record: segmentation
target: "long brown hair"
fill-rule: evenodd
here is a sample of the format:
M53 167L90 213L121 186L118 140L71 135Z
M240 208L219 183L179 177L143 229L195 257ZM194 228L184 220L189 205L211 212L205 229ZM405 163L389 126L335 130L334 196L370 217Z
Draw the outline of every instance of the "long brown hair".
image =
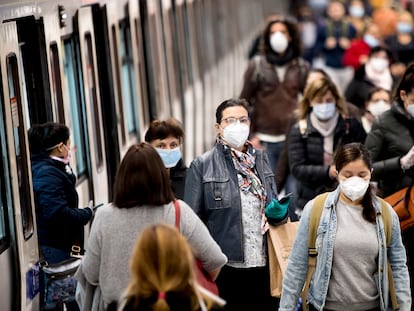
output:
M197 291L195 285L194 258L190 247L186 239L175 227L165 224L151 225L142 232L133 252L130 263L131 279L126 291L127 306L126 310L179 311L194 311L200 308Z
M174 200L174 195L171 189L170 179L163 163L158 153L149 143L143 142L130 147L120 164L116 177L114 187L114 204L119 208L129 208L144 205L160 205L167 204Z

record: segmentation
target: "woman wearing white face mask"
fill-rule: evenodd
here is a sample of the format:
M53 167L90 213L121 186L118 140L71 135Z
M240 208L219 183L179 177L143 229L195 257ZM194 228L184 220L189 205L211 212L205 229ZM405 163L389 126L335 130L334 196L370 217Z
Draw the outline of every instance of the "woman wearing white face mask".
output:
M387 276L387 264L390 263L397 302L400 310L411 311L410 278L406 263L407 259L402 241L398 217L389 204L383 205L375 193L374 187L370 185L372 166L369 151L362 143L350 143L339 149L334 159L337 178L339 185L333 192L329 192L323 204L317 232L316 246L317 250L317 262L306 299L310 310L359 310L380 311L391 310L390 289L390 282ZM307 275L308 267L308 242L312 211L317 200L311 200L305 206L298 230L297 237L291 252L287 269L284 276L280 311L294 310ZM387 234L391 235L390 242L386 238ZM389 221L385 220L387 212ZM384 224L390 223L390 228Z
M263 32L260 47L260 53L251 60L244 75L244 84L239 98L245 98L250 104L252 113L251 128L251 141L255 148L266 149L272 169L275 170L293 116L293 111L297 108L299 96L303 91L310 65L301 57L300 36L296 22L280 16L269 21ZM286 183L286 193L294 190L289 188L290 183Z
M355 73L354 77L347 87L345 94L346 100L359 107L363 111L365 107L365 102L370 90L375 87L379 87L391 92L394 82L394 80L391 74L390 67L390 59L391 55L388 49L381 46L375 46L370 51L366 63L359 68Z
M288 139L288 154L290 170L297 182L297 186L291 206L300 214L306 202L318 194L333 189L336 185L336 174L333 162L333 156L336 150L344 144L352 142L361 142L365 140L366 134L360 122L353 118L348 118L347 107L335 84L327 76L313 81L305 88L305 93L300 103L297 113L298 122L291 129Z
M192 162L187 175L184 200L192 207L207 226L211 234L228 258L229 262L221 271L217 281L221 297L227 301L226 310L276 310L278 301L270 296L269 285L269 272L266 258L265 233L268 227L264 214L264 208L278 196L273 173L266 155L263 151L255 149L248 140L250 121L248 114L246 99L231 99L223 102L217 107L215 128L217 135L216 144L212 149L197 158ZM287 208L280 208L276 219L282 221L287 217Z
M366 145L372 156L374 170L373 175L373 180L377 181L380 194L385 197L407 186L414 184L414 65L412 64L407 68L394 92L392 107L381 115L373 124L371 130L368 134L366 141ZM414 271L414 246L412 243L414 235L414 227L403 232L404 239L410 264L410 271ZM411 288L414 289L414 284L411 284Z
M175 118L170 118L164 121L156 120L152 121L145 135L145 141L148 142L156 149L169 173L172 189L177 199L184 199L184 188L187 168L182 158L181 150L184 137L184 132L180 123Z
M365 111L361 119L364 128L367 133L371 130L372 125L375 119L376 119L384 112L391 108L391 93L383 88L373 88L369 93L367 98L365 107Z

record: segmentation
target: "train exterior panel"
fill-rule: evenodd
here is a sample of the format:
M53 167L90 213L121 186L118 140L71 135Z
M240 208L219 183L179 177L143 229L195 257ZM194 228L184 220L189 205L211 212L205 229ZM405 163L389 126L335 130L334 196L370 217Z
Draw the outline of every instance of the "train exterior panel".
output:
M0 1L0 104L0 248L0 310L40 310L40 258L38 243L27 131L33 123L63 122L71 129L72 167L78 176L77 187L81 208L92 200L95 205L111 201L114 178L120 160L132 144L142 141L147 127L154 118L164 119L172 116L182 122L185 132L184 159L187 164L195 157L211 147L215 139L213 127L215 107L224 100L238 95L247 63L247 51L253 39L262 28L264 19L269 12L286 12L287 1L253 0L119 0L96 1L87 0L37 1ZM89 231L88 226L85 230L85 242Z

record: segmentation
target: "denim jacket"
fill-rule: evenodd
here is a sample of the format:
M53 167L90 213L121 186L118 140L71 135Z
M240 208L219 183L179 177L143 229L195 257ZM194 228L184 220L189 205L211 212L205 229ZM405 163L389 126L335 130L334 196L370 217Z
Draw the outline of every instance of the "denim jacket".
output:
M376 224L379 245L378 268L378 287L381 310L392 310L391 301L389 297L389 288L387 272L387 259L391 263L397 299L401 311L411 311L411 298L409 272L406 263L406 253L402 241L398 217L391 207L387 204L392 216L392 234L387 256L386 238L383 221L381 215L381 203L377 199L374 204L377 213ZM340 192L338 188L329 194L325 202L317 233L316 246L318 254L316 267L312 277L308 295L308 302L318 310L323 310L331 274L334 242L337 225L336 205ZM295 310L296 305L306 278L308 267L308 235L310 215L314 200L310 200L305 206L297 232L297 236L290 255L287 268L284 277L279 311Z
M211 234L228 258L229 262L244 262L243 245L243 235L241 205L240 190L237 175L229 149L220 144L216 144L213 149L195 159L191 164L187 172L185 188L184 200L196 213L207 226ZM260 150L256 150L256 169L260 179L265 186L267 193L267 205L273 198L277 198L277 192L273 173L269 164L267 156Z

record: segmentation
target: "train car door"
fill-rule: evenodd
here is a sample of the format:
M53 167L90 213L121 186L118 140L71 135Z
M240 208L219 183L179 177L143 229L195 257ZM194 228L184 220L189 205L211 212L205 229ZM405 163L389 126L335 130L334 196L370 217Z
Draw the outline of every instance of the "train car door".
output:
M167 76L167 70L165 60L165 49L162 34L162 25L160 7L159 1L154 0L150 0L139 3L144 6L144 10L146 15L144 18L144 36L146 51L146 57L148 84L151 112L151 117L158 119L165 119L172 115L171 114L169 103L169 94Z
M133 60L138 101L139 121L141 140L144 140L145 131L149 127L150 121L150 112L146 74L145 56L143 35L139 3L132 0L127 2L127 10L130 23L131 43L132 48Z
M87 141L90 160L89 183L92 191L92 195L95 205L108 202L109 198L108 189L108 175L106 163L105 145L103 133L102 119L99 83L96 56L93 20L91 7L85 6L78 10L75 19L79 37L79 48L83 85L83 89L85 109L85 118L87 133Z
M33 196L31 181L31 172L29 162L29 150L27 142L26 110L22 93L22 71L20 67L22 63L19 47L16 22L0 23L0 69L1 73L0 92L0 154L0 266L2 276L0 280L0 310L39 310L39 268L38 264L39 256Z

